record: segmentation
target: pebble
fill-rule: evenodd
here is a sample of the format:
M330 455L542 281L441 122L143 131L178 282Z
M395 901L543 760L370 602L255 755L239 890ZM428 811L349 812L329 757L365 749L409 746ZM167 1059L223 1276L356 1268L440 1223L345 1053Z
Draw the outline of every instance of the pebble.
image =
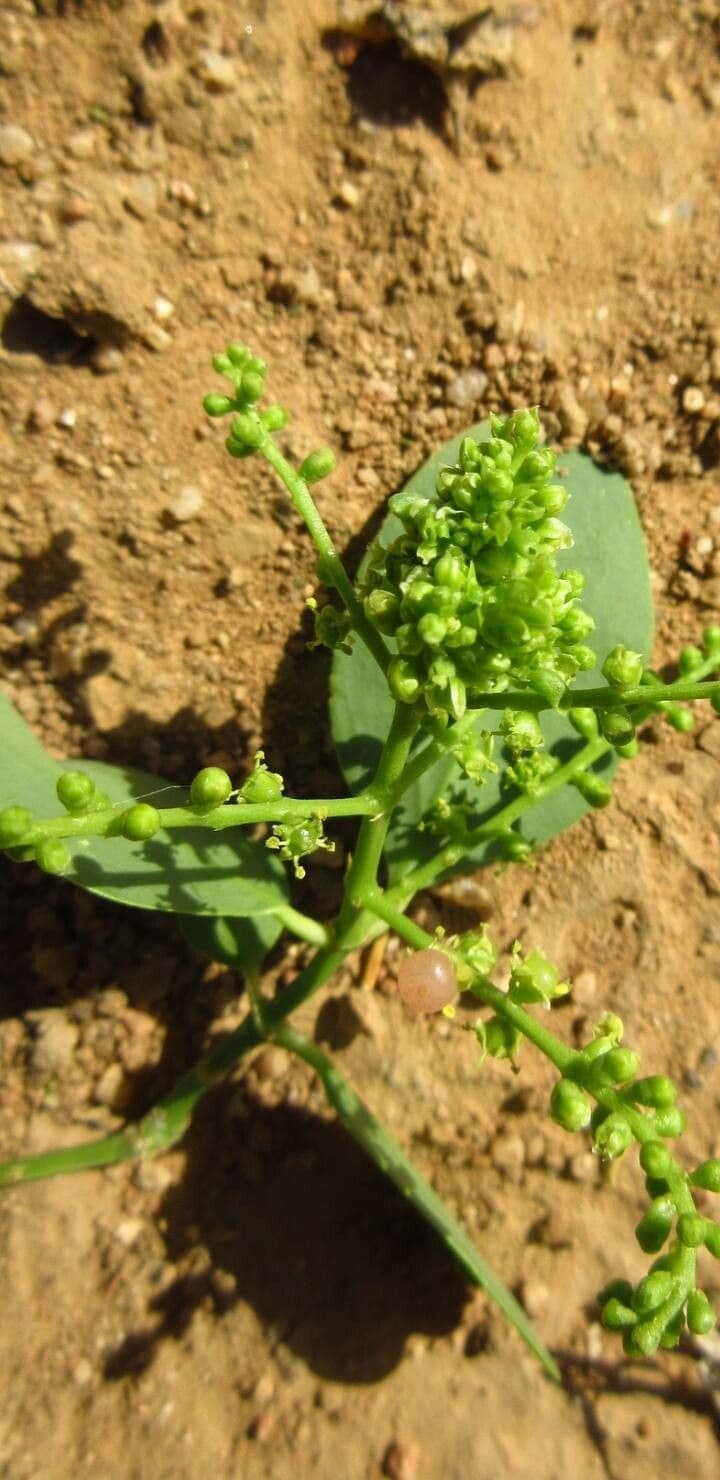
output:
M590 969L586 968L577 973L573 980L572 1000L580 1005L589 1005L594 1001L597 991L597 974Z
M199 61L199 69L201 78L208 90L221 93L234 90L237 84L237 78L234 66L232 61L218 52L210 49L201 51Z
M273 1399L275 1395L275 1382L270 1374L267 1373L260 1376L253 1389L251 1396L253 1401L262 1407L267 1406Z
M54 424L56 413L55 409L51 401L45 397L41 397L36 401L31 409L28 419L28 424L31 430L38 431L45 430Z
M142 1191L148 1193L161 1193L167 1190L173 1179L173 1174L170 1168L162 1162L155 1160L140 1161L134 1176L135 1185Z
M352 181L344 180L338 189L336 198L338 202L351 209L356 207L360 203L361 195L360 189Z
M362 466L357 469L356 476L357 482L363 487L369 489L374 492L379 490L381 485L381 480L374 468L367 466Z
M590 1152L575 1154L567 1163L567 1171L571 1180L580 1183L588 1184L597 1182L598 1166L598 1159Z
M31 1055L31 1060L34 1070L44 1073L62 1072L71 1062L79 1039L79 1031L76 1025L69 1020L61 1009L48 1009L34 1022L36 1038Z
M11 124L0 125L0 164L8 167L12 167L24 162L31 157L35 149L35 143L32 137L22 126Z
M587 433L589 422L589 415L578 399L574 389L569 383L565 382L558 386L553 399L553 406L559 416L563 432L570 437L582 440Z
M97 140L97 135L95 130L91 128L82 128L73 132L66 141L66 149L71 156L78 160L84 160L90 158L95 152Z
M169 319L175 313L175 306L170 300L161 295L157 295L153 304L153 312L158 319L162 321Z
M146 346L156 352L162 352L170 348L173 342L170 333L159 324L151 323L145 329L142 336L143 342Z
M124 187L123 202L127 210L138 219L145 220L157 211L159 198L158 186L154 178L147 174L140 174L131 178Z
M122 1107L127 1098L128 1086L125 1072L119 1063L111 1063L103 1073L94 1088L93 1097L94 1101L111 1109Z
M124 357L120 349L112 343L101 343L96 347L91 356L90 362L94 371L99 374L109 374L117 372L122 366Z
M383 1476L390 1480L417 1480L422 1453L418 1444L411 1440L398 1438L391 1441L387 1446L383 1455L381 1468Z
M705 405L705 397L703 392L699 387L689 386L683 391L682 402L683 409L688 413L694 415L699 414L703 409Z
M528 1315L532 1318L538 1317L546 1307L550 1296L550 1289L543 1283L536 1280L523 1280L519 1292L522 1304Z
M487 374L479 368L470 368L456 376L448 385L446 392L446 399L453 405L459 408L463 408L480 401L485 393L489 382Z
M512 1178L518 1177L525 1162L525 1144L520 1136L509 1134L500 1134L494 1141L491 1148L491 1156L493 1164L496 1168Z
M73 408L65 408L57 415L57 425L62 428L68 430L73 430L77 422L77 411Z
M130 1248L137 1242L143 1231L145 1226L143 1219L139 1217L123 1219L115 1230L115 1236L120 1243L126 1248Z
M168 511L177 523L188 522L198 516L202 509L204 502L204 497L200 489L193 485L186 485L180 491L177 497L168 507Z

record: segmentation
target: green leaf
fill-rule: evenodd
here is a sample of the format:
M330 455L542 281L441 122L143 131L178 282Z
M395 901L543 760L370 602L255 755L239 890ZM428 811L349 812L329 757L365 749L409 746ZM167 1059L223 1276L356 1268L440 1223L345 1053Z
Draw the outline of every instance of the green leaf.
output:
M134 844L120 838L66 839L72 863L63 877L90 892L126 905L169 913L250 917L270 913L289 898L284 866L260 844L246 838L241 829L219 837L198 827L157 834L146 843ZM186 805L189 791L147 773L94 761L54 761L5 695L0 692L0 746L3 764L0 779L0 807L18 801L39 817L57 816L61 810L55 794L56 779L69 767L80 767L115 802L129 804L140 797L151 797L159 805Z
M226 965L243 974L257 974L265 957L282 933L283 924L275 915L266 914L247 919L188 915L178 917L178 923L185 938L196 951L214 961Z
M606 472L580 452L571 452L560 457L558 472L566 474L571 497L562 518L572 528L575 544L558 558L558 566L582 568L586 578L583 604L595 618L597 628L588 641L598 656L598 669L608 652L620 642L649 658L652 646L653 617L647 554L632 491L621 475ZM343 775L354 792L367 784L378 761L394 707L381 672L361 643L356 644L350 656L338 651L333 658L330 705L331 726ZM416 828L436 798L451 790L452 799L470 803L477 826L490 819L509 795L501 796L501 772L488 778L481 790L460 777L456 766L445 757L407 793L391 827L385 854L392 878L431 855L438 845ZM575 788L565 787L532 810L520 823L520 832L536 842L546 842L582 817L589 808ZM541 721L548 751L567 761L582 743L562 714L544 713ZM433 492L437 473L442 466L455 462L462 437L456 437L432 456L412 477L406 487L428 496ZM399 521L390 514L379 531L382 544L388 546L403 529ZM580 705L582 688L603 683L598 670L581 674L573 687ZM486 711L478 720L478 729L496 730L500 720L499 711ZM609 780L618 764L614 753L598 769ZM471 857L475 867L486 860L491 844L485 843ZM461 435L487 436L486 422Z
M317 1046L287 1024L276 1030L275 1040L310 1064L322 1082L326 1095L342 1124L384 1175L392 1181L414 1209L435 1231L443 1241L452 1257L471 1281L485 1290L541 1363L549 1376L559 1382L560 1373L552 1356L535 1332L525 1312L513 1295L488 1264L465 1230L451 1214L426 1180L407 1157L383 1125L359 1097L334 1064Z

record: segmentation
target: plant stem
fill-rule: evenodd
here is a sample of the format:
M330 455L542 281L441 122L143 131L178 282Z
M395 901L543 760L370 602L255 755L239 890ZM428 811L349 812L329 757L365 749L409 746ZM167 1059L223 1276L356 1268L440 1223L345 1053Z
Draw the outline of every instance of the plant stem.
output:
M698 681L689 678L681 678L667 684L641 685L621 691L607 686L573 690L562 697L557 707L562 713L574 708L601 709L650 705L667 702L686 702L711 698L720 691L720 680ZM469 709L514 709L542 712L552 709L544 698L529 691L506 691L476 696L469 701ZM713 666L717 666L717 656Z
M289 904L276 907L273 912L277 918L287 930L298 938L314 946L320 947L329 945L334 935L329 926L299 911Z
M389 653L380 635L368 620L318 510L307 484L282 454L269 435L258 449L269 463L289 492L295 509L306 525L320 558L320 577L335 588L342 599L351 618L353 627L384 673L388 668Z
M162 830L201 828L217 832L240 826L252 826L265 822L284 822L314 817L323 820L330 817L370 816L378 810L379 801L376 795L365 791L352 797L323 799L280 798L276 801L253 804L248 803L228 804L204 811L191 807L159 808ZM99 811L77 816L63 815L48 819L36 819L25 841L30 843L40 838L99 837L120 835L123 816L136 799L130 798L125 802Z

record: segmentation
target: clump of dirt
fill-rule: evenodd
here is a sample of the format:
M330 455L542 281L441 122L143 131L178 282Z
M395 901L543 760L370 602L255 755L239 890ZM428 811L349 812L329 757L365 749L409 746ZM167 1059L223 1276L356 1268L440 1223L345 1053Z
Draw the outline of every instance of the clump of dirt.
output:
M331 0L291 6L125 2L100 6L19 4L1 16L0 412L3 687L53 752L135 764L182 781L210 761L240 777L260 743L297 793L329 794L338 780L324 712L328 664L307 648L306 598L317 589L312 553L292 511L262 468L229 464L201 409L210 352L240 337L270 361L273 394L295 413L284 440L293 457L326 442L342 451L341 468L318 495L332 535L354 564L386 498L437 444L494 409L540 403L551 439L584 448L631 476L649 545L657 612L656 664L664 665L720 611L720 300L718 289L720 37L716 4L589 0L493 9L513 21L511 65L469 90L458 153L444 84L397 39L352 32ZM636 1271L631 1232L642 1203L630 1169L602 1185L595 1161L547 1122L548 1073L525 1052L517 1082L444 1021L412 1024L394 996L392 944L376 991L362 988L359 961L301 1015L301 1026L333 1044L345 1071L476 1236L561 1358L567 1386L556 1391L332 1122L310 1072L271 1047L206 1102L182 1147L161 1161L12 1192L0 1202L5 1299L0 1358L8 1377L0 1430L0 1468L11 1477L145 1474L170 1475L317 1476L634 1475L716 1472L717 1347L629 1366L597 1323L593 1294L611 1273ZM511 870L460 901L466 922L487 917L497 942L545 946L577 986L557 1020L572 1039L610 1006L651 1065L681 1078L691 1122L689 1154L718 1155L718 731L704 718L693 736L660 729L617 783L615 806L550 846L533 871ZM0 1025L2 1154L80 1140L142 1112L243 1009L231 974L201 963L163 921L122 911L8 864L4 871L5 1018ZM337 878L313 866L305 883L311 908L330 908ZM429 920L459 908L453 893L421 902ZM378 6L406 27L414 7ZM293 953L275 964L282 981L298 968Z

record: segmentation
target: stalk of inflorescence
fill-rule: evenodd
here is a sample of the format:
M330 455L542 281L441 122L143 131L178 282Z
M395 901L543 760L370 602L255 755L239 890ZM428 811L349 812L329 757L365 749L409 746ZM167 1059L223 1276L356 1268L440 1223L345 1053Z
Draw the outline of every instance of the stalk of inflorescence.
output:
M720 1259L720 1223L700 1213L695 1200L696 1191L720 1193L720 1159L704 1161L687 1174L668 1148L667 1141L681 1135L686 1125L672 1080L662 1075L639 1077L640 1055L621 1045L624 1025L613 1013L600 1018L590 1042L582 1051L571 1050L525 1008L526 1002L548 1005L571 990L551 964L538 950L524 956L515 950L508 991L500 991L484 973L496 957L485 933L447 942L423 930L379 893L364 903L417 953L446 956L456 974L456 982L492 1011L493 1016L474 1028L484 1053L513 1060L522 1038L533 1044L560 1073L549 1100L551 1118L568 1132L591 1129L594 1150L604 1162L614 1162L636 1143L650 1201L636 1229L636 1239L644 1253L660 1255L635 1287L625 1279L615 1280L598 1295L603 1322L608 1329L622 1332L627 1355L647 1357L662 1347L676 1347L686 1323L692 1334L706 1334L716 1322L708 1296L697 1285L697 1253L701 1247Z

